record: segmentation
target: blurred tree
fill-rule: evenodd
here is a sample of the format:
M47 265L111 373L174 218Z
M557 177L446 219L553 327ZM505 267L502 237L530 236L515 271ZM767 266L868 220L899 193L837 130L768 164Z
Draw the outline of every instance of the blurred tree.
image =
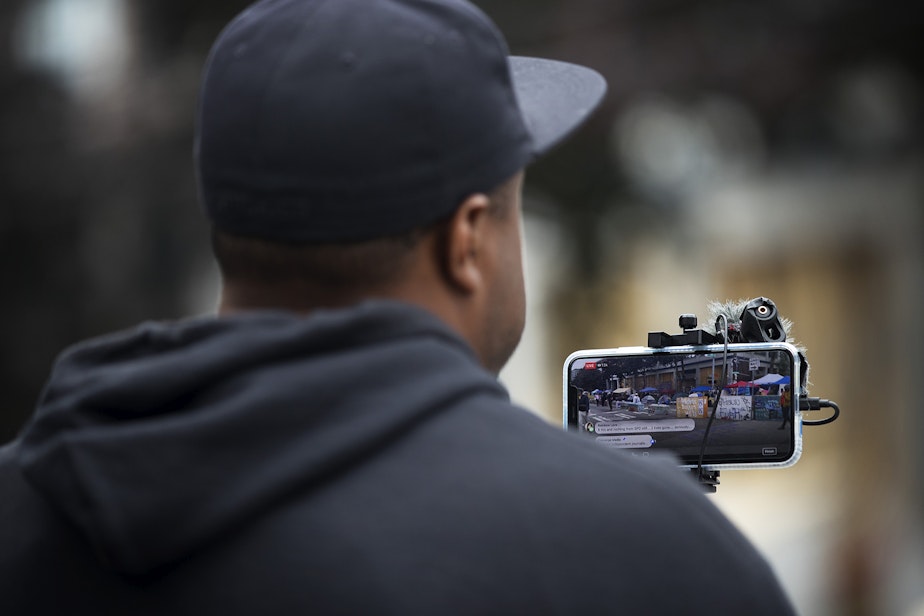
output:
M212 39L245 2L96 2L97 8L122 7L126 16L126 69L116 86L83 98L50 68L29 60L27 39L42 13L56 8L54 2L15 0L0 4L0 118L0 203L0 266L5 288L0 314L4 323L0 383L5 398L0 419L0 441L11 438L31 411L54 356L67 344L145 319L177 317L188 311L197 262L204 262L207 248L204 224L197 210L191 160L192 121L199 71Z

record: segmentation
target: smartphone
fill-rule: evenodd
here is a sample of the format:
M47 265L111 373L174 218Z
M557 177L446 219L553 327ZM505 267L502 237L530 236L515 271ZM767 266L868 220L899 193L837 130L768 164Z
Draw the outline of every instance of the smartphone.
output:
M697 467L702 459L703 468L714 469L786 467L796 463L802 452L802 434L798 392L802 392L800 354L794 346L784 342L765 342L704 345L700 346L632 347L581 350L571 354L564 363L563 426L594 443L642 456L668 452L678 459L681 466Z

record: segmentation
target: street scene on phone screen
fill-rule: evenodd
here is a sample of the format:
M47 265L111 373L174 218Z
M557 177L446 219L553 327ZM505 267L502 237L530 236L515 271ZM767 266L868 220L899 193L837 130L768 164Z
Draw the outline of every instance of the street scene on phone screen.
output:
M629 450L636 455L646 455L653 450L668 450L687 463L696 463L709 420L715 414L708 436L705 461L772 462L786 460L792 455L794 444L792 393L792 357L784 350L734 352L728 355L723 385L723 357L721 353L651 355L610 355L575 359L569 367L571 418L578 431L606 446Z

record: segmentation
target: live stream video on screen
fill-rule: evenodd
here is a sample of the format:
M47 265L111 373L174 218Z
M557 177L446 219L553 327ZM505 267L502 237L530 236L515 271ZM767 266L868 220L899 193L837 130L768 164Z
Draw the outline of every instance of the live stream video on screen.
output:
M619 349L583 357L580 351L570 357L565 372L567 383L567 426L602 445L627 450L635 455L650 455L654 452L669 451L685 465L697 465L710 416L715 415L708 434L703 462L710 465L786 464L796 462L800 435L793 421L797 409L793 402L794 355L788 348L736 350L725 355L721 352L652 352L648 349L624 353ZM724 385L721 380L726 357Z

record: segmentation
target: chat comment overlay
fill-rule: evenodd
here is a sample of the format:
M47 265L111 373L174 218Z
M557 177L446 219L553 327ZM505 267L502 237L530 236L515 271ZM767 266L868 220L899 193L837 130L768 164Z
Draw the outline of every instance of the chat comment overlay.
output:
M651 421L641 420L630 420L606 422L599 422L594 427L594 431L599 435L632 434L666 432L680 432L691 431L695 429L695 421L690 418L678 418Z

